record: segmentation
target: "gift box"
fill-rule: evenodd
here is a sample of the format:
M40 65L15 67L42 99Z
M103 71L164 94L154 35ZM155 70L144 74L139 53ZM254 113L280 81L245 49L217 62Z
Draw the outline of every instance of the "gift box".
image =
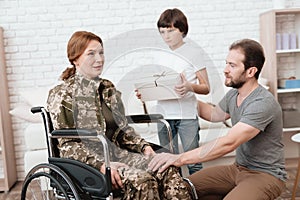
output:
M164 100L171 99L175 99L182 98L174 91L175 85L181 84L181 78L179 73L173 72L165 72L165 71L160 73L151 75L151 76L144 77L138 81L134 84L136 89L138 90L141 95L141 100L143 101Z

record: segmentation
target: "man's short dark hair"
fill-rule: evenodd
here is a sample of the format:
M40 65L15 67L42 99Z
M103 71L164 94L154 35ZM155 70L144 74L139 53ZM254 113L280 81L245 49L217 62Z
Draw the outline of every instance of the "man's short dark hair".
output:
M257 69L257 71L255 75L255 78L258 79L263 66L265 61L264 51L262 46L256 41L249 39L244 39L234 42L229 48L229 50L238 49L240 49L244 54L245 58L243 62L246 70L251 67L256 67Z

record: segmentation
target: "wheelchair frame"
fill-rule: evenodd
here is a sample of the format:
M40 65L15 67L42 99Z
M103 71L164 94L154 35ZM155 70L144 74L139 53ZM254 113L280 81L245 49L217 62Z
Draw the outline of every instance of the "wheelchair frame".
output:
M65 129L53 130L53 126L50 117L49 112L43 107L33 107L31 110L32 113L41 113L43 119L48 150L48 163L44 163L36 165L30 170L25 178L22 188L21 196L21 200L34 199L64 199L69 200L73 199L78 200L82 199L89 200L113 199L113 194L112 190L110 162L108 146L106 139L103 135L97 135L96 131L84 129ZM103 146L105 165L106 170L105 175L93 167L79 161L66 158L60 158L59 155L58 149L53 147L55 146L58 138L97 138L102 142ZM129 123L162 123L167 127L170 141L170 151L173 152L172 136L170 127L167 121L163 119L163 116L159 114L144 114L142 115L138 115L126 116ZM167 150L157 145L152 146L156 152L160 152ZM196 194L193 185L188 179L184 178L184 179L191 187L194 194ZM37 188L38 192L34 189Z
M111 180L111 173L109 155L107 142L103 135L98 135L94 130L80 129L69 129L53 130L53 128L49 114L44 107L33 107L31 110L32 113L41 113L43 119L45 131L46 141L48 149L48 163L43 163L35 166L30 170L25 178L22 188L21 196L21 200L32 199L64 199L69 200L73 199L77 200L84 199L113 199ZM103 145L105 166L106 170L105 174L103 174L98 170L86 164L79 161L65 158L59 158L58 150L52 147L57 143L56 138L69 138L97 138L101 141Z

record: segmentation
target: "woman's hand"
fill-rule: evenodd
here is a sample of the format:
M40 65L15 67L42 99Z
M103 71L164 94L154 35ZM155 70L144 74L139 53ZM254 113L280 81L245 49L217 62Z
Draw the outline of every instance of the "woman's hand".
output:
M121 178L119 174L118 169L119 168L123 167L124 168L128 168L129 166L123 163L117 162L112 162L110 163L111 171L111 177L113 189L116 189L123 188L123 184ZM104 174L105 172L105 165L104 163L101 167L100 171Z
M151 146L147 146L145 147L143 152L144 156L148 157L148 158L155 155L155 151L153 150Z

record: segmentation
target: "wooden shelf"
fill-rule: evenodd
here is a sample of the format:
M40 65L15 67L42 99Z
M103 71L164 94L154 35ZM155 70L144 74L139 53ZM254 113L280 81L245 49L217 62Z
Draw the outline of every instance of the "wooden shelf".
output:
M287 93L300 92L300 88L291 88L289 89L277 89L277 93L280 94Z
M287 50L276 50L277 55L278 54L291 53L300 53L300 49L289 49Z
M300 127L294 127L292 128L283 128L283 132L300 132Z
M296 78L300 78L300 44L299 40L300 32L300 8L295 8L289 9L276 9L265 12L260 14L260 42L264 48L266 60L265 64L262 70L261 76L268 80L271 92L281 105L282 108L287 108L292 107L300 111L300 88L294 88L284 89L278 88L278 81L280 78L284 78L284 76L295 76ZM295 33L298 38L298 45L296 49L276 50L276 33ZM283 132L290 132L295 133L300 132L300 127L294 127L292 128L283 128ZM288 99L284 98L283 94L289 94ZM287 119L296 121L299 119ZM292 70L288 72L287 70Z
M265 51L266 62L264 67L262 70L261 76L269 81L270 85L270 90L277 99L278 75L279 71L278 70L277 62L278 62L277 58L280 54L284 54L295 53L294 57L300 57L300 46L297 47L297 49L276 50L276 33L284 33L295 32L299 40L300 30L300 8L294 8L290 9L277 9L268 11L260 14L260 41ZM285 26L276 23L280 22L281 24L282 17L288 19L289 26L285 25ZM280 93L284 93L286 92L281 90ZM299 59L296 60L299 62Z
M300 8L286 8L282 9L275 9L270 12L274 12L279 15L295 14L300 14Z

